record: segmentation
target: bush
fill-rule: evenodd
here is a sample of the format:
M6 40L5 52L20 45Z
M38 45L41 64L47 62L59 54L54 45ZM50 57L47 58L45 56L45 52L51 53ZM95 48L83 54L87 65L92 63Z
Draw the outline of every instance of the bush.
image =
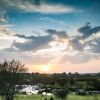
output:
M78 95L88 95L90 93L87 91L81 90L75 93Z
M62 99L65 99L68 93L67 89L57 89L55 93L56 96Z

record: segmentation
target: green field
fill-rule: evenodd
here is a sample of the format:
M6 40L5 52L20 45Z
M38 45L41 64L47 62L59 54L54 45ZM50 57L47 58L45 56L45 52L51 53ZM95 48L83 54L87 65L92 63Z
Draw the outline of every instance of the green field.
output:
M100 100L100 95L96 95L88 96L84 96L72 95L68 95L67 99L65 100ZM16 96L15 100L44 100L45 96L37 95L28 96L26 95L22 96L24 95L19 95L21 96ZM55 100L59 100L56 98L55 96ZM50 97L48 97L48 100L49 100Z
M67 99L65 100L100 100L100 95L96 95L88 96L84 96L72 95L68 95ZM33 95L29 96L25 95L21 95L19 96L19 95L14 97L16 98L13 100L44 100L45 96L37 95ZM61 100L59 99L58 99L55 97L54 96L54 100ZM0 100L3 100L5 99L1 99L1 98L0 96ZM48 100L49 100L50 97L48 97Z

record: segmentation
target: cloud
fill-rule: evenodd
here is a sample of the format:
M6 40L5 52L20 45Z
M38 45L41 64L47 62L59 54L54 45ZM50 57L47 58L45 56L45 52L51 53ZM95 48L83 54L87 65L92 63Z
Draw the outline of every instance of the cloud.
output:
M75 9L71 7L69 7L62 5L53 5L45 4L41 4L38 6L27 3L27 4L24 5L22 4L19 5L19 8L28 12L34 12L47 13L71 13L75 11Z
M3 10L1 4L0 7L0 24L3 23L7 23L8 21L8 16L5 14L7 13L6 10Z
M24 38L20 38L15 36L9 35L2 35L4 36L0 36L0 50L2 50L6 49L6 51L11 51L13 50L16 49L11 47L11 46L13 42L14 41L18 42L23 43L26 41ZM12 50L10 49L12 48Z
M58 57L55 63L64 64L68 63L69 62L73 64L77 64L86 63L92 60L96 59L100 59L100 54L90 53L79 52L79 53L74 54L76 55L70 56L65 54L65 55ZM70 51L70 53L71 53L71 52Z
M100 37L99 37L97 38L96 38L88 42L88 43L91 47L91 51L95 53L100 53Z
M70 39L69 44L70 42L70 46L72 46L73 50L76 50L83 51L84 45L83 44L79 42L78 38L73 38L75 39Z
M15 34L14 33L11 29L6 26L0 26L0 36L11 35Z
M15 25L12 24L9 24L8 21L8 15L6 14L7 12L6 11L1 9L1 6L0 9L0 36L11 35L12 35L15 33L9 28Z
M49 13L57 14L58 12L58 14L61 13L71 13L79 11L76 9L76 8L68 6L57 4L48 4L46 1L46 0L45 1L45 2L42 0L32 0L34 1L30 0L26 1L27 0L17 0L19 1L15 0L3 0L5 1L1 2L2 4L7 6L8 8L12 8L15 9L16 7L17 10L21 10L27 12L37 12L46 14ZM3 7L6 8L5 6Z
M55 35L59 37L60 38L67 38L68 36L66 33L66 31L59 31L51 29L48 29L45 31L51 35Z
M66 25L64 21L62 20L58 20L48 17L41 17L40 19L41 21L45 21L56 24L65 25Z
M87 23L86 25L78 29L78 33L79 31L82 35L83 40L84 39L89 37L90 35L95 34L100 31L100 26L91 27L90 23Z
M81 34L82 32L82 36L79 36L81 37L78 39L83 41L83 44L84 48L88 47L87 51L93 53L98 53L96 54L100 53L100 44L99 46L100 42L100 26L95 26L93 27L89 24L91 23L87 23L86 25L78 29L80 30L78 30ZM84 49L83 51L85 51Z
M36 38L34 36L30 36L28 37L24 35L16 34L17 35L13 35L19 37L20 38L31 39Z
M7 20L3 18L0 18L0 23L7 22Z
M86 63L90 61L91 60L98 58L99 57L95 54L83 53L78 53L80 54L76 54L75 56L67 58L68 59L70 59L68 60L75 64L84 63ZM76 58L77 56L77 60ZM100 56L100 55L99 54L99 56Z
M78 31L78 35L74 36L69 38L69 42L70 46L74 49L72 50L78 50L80 52L87 52L96 53L100 53L100 48L99 43L100 45L100 39L99 41L100 37L100 26L95 26L93 27L89 24L91 23L86 23L85 26L79 28Z
M49 48L49 47L48 43L54 39L50 36L40 36L34 37L36 36L31 36L27 37L23 35L15 35L18 37L26 39L27 41L23 43L17 42L16 41L11 45L17 48L22 51L36 51L40 49Z
M2 60L6 59L10 60L15 58L15 59L19 60L23 63L27 65L44 65L49 63L47 62L50 62L53 58L54 60L54 57L46 55L40 54L32 54L32 52L24 51L20 52L22 51L18 51L12 50L12 47L11 49L7 50L9 49L1 50L0 51L0 61L4 61ZM10 55L9 53L10 51Z
M42 49L44 49L51 48L49 44L50 42L55 41L55 42L59 41L63 39L63 42L67 44L66 45L67 48L65 49L68 51L73 50L71 51L75 50L73 51L84 52L98 53L100 52L100 48L99 43L100 45L99 38L96 37L94 38L89 37L89 36L84 40L82 37L77 35L78 36L71 37L66 34L69 34L65 32L67 31L60 31L52 29L48 29L44 31L48 33L48 35L46 36L28 36L16 34L15 36L17 37L26 39L26 42L25 43L15 42L13 43L13 47L14 46L20 50L25 51L31 50L32 52L32 50L35 51ZM92 32L97 32L98 30L98 28L96 27L92 28L91 27ZM68 40L67 42L69 43L66 43L66 42L66 38ZM91 36L93 34L89 35ZM92 30L94 29L95 31ZM65 47L65 44L64 45ZM73 49L70 49L71 48Z
M50 47L49 43L55 40L56 42L56 40L53 36L55 35L59 37L59 38L63 38L64 39L68 37L65 31L58 31L50 29L49 29L45 31L49 34L46 36L34 36L30 35L32 36L18 35L20 34L13 35L17 37L26 39L26 42L25 43L15 42L11 45L13 46L19 49L19 50L26 51L36 51L40 49L43 49L50 48Z
M31 35L29 36L17 34L12 36L23 40L25 41L16 41L19 39L14 39L13 43L9 47L2 49L6 52L16 52L16 54L21 52L21 53L25 52L29 52L32 53L33 58L29 58L31 59L35 58L40 60L41 64L44 63L43 60L43 59L47 59L42 55L48 55L47 60L47 62L51 61L50 59L52 58L52 62L53 61L55 61L53 57L54 56L58 59L60 63L66 62L70 62L76 64L81 63L85 63L91 61L89 60L98 59L100 58L100 48L99 43L100 45L100 40L99 36L93 37L95 38L90 38L90 37L92 34L85 39L82 39L82 37L77 35L78 36L68 36L68 32L67 34L66 31L61 31L53 29L46 29L45 32L49 34L42 36L38 35L38 36ZM72 47L72 50L66 48L68 47ZM50 45L50 43L53 43L53 46ZM93 28L91 27L90 29L95 29L95 27ZM59 38L60 39L56 39L55 36ZM37 61L37 63L38 63L37 59L35 62ZM97 33L98 32L94 33L97 34ZM38 56L37 58L35 57ZM49 52L49 56L48 54ZM76 58L77 56L77 60ZM24 58L24 55L23 56Z

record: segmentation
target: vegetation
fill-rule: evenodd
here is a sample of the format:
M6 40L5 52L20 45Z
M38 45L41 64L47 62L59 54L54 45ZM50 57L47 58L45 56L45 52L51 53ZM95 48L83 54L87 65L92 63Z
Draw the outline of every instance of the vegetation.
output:
M67 98L66 97L68 93L69 92L65 89L59 89L55 91L55 95L63 100Z
M68 73L69 74L63 73L46 74L34 73L25 73L27 72L27 68L22 64L20 62L13 59L12 61L5 61L2 63L0 63L0 95L6 99L4 100L42 100L47 99L41 95L43 93L41 92L51 93L55 94L55 98L50 97L48 98L51 100L58 98L63 99L67 98L66 97L70 100L99 100L100 98L99 98L100 96L96 97L98 96L96 95L100 93L100 73L90 74ZM18 92L17 88L16 90L16 85L25 85L23 84L30 85L35 85L40 84L40 87L44 90L39 92L40 95L31 95L33 96L20 95L16 96L16 95ZM68 94L75 93L75 95L70 95ZM79 98L81 99L76 99ZM21 88L20 86L19 88ZM94 98L96 99L93 99Z
M26 72L28 70L24 67L25 66L20 63L20 62L13 59L13 60L9 62L10 61L5 61L1 64L0 65L0 94L5 96L5 99L8 100L13 100L13 97L15 92L15 88L16 84L19 84L17 83L23 80L23 78L22 74L20 76L20 73L22 73Z

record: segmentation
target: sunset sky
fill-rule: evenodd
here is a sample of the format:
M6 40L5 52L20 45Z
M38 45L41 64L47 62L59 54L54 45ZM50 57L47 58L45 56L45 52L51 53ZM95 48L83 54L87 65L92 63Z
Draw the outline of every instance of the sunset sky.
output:
M8 60L14 59L19 60L29 68L29 72L51 73L60 72L67 72L91 73L100 72L100 0L0 0L0 62L4 61L5 59Z

